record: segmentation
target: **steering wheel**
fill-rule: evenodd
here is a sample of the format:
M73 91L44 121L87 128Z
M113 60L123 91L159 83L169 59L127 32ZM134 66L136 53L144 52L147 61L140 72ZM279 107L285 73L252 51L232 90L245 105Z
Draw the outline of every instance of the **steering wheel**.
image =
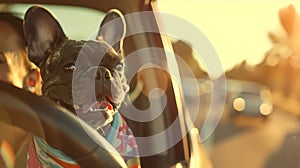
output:
M48 144L53 147L60 150L65 154L74 159L82 168L92 167L126 167L126 164L120 155L104 138L88 125L79 119L73 114L67 110L61 107L44 97L38 96L3 82L0 82L0 108L5 109L0 111L0 121L19 127L28 132L45 139ZM8 114L9 122L7 116Z

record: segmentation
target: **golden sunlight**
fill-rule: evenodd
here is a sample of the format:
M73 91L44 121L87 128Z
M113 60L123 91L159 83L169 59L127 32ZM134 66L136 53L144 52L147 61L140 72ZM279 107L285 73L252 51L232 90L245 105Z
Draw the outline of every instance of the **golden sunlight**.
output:
M251 1L242 1L234 0L224 1L218 0L214 1L204 0L158 0L158 6L160 11L173 14L183 18L189 21L195 25L204 33L214 46L219 56L225 70L231 69L235 64L240 63L245 59L250 65L254 65L262 61L266 52L271 49L272 43L268 36L268 32L272 32L279 36L285 36L285 33L280 24L279 17L279 9L286 7L290 4L294 4L296 9L300 9L300 0L265 0L261 1L257 0Z

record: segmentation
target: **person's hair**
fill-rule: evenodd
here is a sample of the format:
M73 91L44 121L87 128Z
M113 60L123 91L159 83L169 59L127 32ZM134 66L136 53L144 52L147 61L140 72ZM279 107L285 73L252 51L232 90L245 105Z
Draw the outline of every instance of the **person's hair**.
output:
M12 28L14 28L18 34L20 38L21 42L20 40L20 45L24 46L24 49L27 45L26 40L24 35L23 26L23 21L22 19L18 17L18 14L10 12L0 12L0 21L1 21L5 22L12 26Z
M33 63L30 62L28 57L26 47L27 49L27 41L26 41L23 29L23 20L19 17L17 13L7 12L0 12L0 22L4 22L10 25L16 32L19 37L19 39L18 44L24 49L20 50L20 55L23 57L25 65L28 70L29 71L36 68Z

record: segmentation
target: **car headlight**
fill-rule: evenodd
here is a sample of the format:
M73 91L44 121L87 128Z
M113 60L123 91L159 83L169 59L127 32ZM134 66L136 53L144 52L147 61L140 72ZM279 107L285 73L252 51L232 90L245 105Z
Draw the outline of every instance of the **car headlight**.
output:
M273 109L273 106L271 102L267 101L263 102L260 106L260 113L265 116L266 116L272 113Z
M239 98L235 98L233 102L233 108L237 111L239 112L243 111L246 107L246 103L244 99L240 97Z

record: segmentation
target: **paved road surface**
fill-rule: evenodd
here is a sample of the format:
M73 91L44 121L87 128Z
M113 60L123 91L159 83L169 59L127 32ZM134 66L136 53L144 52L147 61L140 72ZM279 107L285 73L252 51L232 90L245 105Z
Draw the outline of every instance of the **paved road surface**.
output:
M212 138L214 144L210 146L210 153L213 164L215 168L300 168L300 123L298 118L290 114L277 109L276 108L270 117L266 121L241 118L220 124Z

